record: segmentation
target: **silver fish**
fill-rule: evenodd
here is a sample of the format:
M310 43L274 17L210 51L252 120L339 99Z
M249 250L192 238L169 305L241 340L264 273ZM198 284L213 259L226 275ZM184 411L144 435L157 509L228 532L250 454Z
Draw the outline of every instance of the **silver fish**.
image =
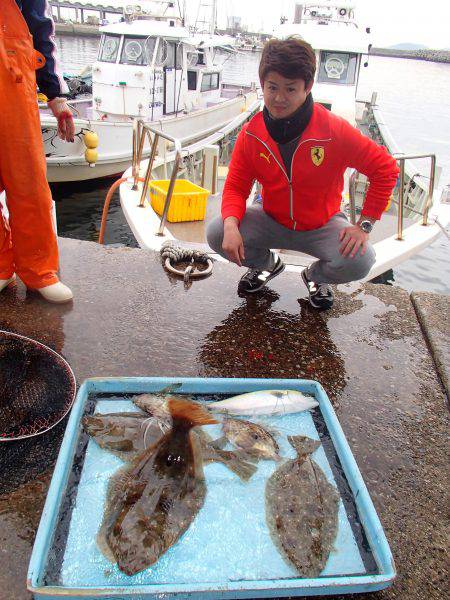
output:
M209 406L211 411L234 415L260 415L271 414L269 415L296 413L316 407L318 403L312 396L308 396L296 390L290 390L283 389L279 390L262 390L242 394L219 401L211 403Z
M329 483L323 472L311 458L311 453L321 446L319 442L303 436L289 436L288 440L298 453L296 458L285 462L278 467L266 483L266 518L272 539L288 563L292 564L304 578L317 577L324 569L337 534L339 495L335 487Z

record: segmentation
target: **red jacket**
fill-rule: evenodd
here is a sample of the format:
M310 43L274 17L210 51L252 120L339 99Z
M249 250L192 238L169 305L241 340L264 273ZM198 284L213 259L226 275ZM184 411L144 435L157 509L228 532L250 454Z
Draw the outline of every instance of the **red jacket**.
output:
M222 218L233 216L241 220L246 210L246 202L255 179L262 184L263 209L274 219L286 227L296 230L307 230L320 228L335 214L340 211L341 200L344 183L344 173L347 168L354 168L368 177L370 184L361 214L377 219L381 217L397 179L399 170L395 160L385 149L363 135L346 121L332 113L319 104L314 104L312 117L302 135L292 160L291 176L289 180L278 146L270 136L265 125L262 112L255 115L249 123L244 126L236 141L222 198Z

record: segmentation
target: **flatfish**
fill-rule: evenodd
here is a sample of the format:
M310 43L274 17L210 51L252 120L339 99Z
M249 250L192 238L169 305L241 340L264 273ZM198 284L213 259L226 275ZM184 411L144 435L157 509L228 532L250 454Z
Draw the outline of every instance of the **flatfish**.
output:
M157 417L135 412L122 412L120 413L100 413L83 417L82 423L85 430L97 443L100 447L112 453L127 462L133 460L137 454L149 447L154 445L168 432L172 430L172 418L170 414ZM243 481L248 481L256 471L256 467L252 462L247 453L241 453L222 449L217 446L209 435L197 426L192 431L192 435L198 437L203 463L208 464L214 462L222 463L239 477ZM191 403L194 407L199 405Z
M296 458L285 462L278 467L266 483L266 518L272 539L288 563L294 566L303 577L310 578L317 577L323 571L337 534L339 495L335 487L329 483L321 469L311 458L311 454L320 446L320 442L303 436L289 436L288 440L298 453Z
M95 439L99 446L112 452L124 460L129 460L134 457L134 454L156 443L166 433L172 429L172 418L168 403L169 398L185 401L189 400L186 396L176 395L169 396L165 392L172 389L175 385L166 388L157 394L143 394L132 397L133 403L143 412L98 413L83 417L82 423L86 432Z
M169 407L173 421L173 428L157 442L142 452L116 477L110 500L111 504L106 511L100 533L122 572L128 575L133 575L153 565L174 544L189 527L203 504L206 492L200 448L196 438L191 435L192 427L216 422L208 412L183 400L169 400Z
M265 459L280 460L278 444L272 434L263 426L244 419L237 419L226 417L223 421L223 431L226 438L239 448L246 451L248 455L252 456L259 459Z
M85 430L97 443L102 448L108 450L128 462L138 453L152 445L163 437L172 427L172 420L159 420L142 413L132 412L122 412L118 413L98 413L83 417L82 422Z

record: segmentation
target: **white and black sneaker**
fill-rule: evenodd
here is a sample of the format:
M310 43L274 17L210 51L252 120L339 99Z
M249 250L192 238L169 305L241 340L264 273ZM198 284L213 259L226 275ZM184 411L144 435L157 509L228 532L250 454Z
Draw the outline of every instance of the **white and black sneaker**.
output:
M285 269L285 265L281 260L278 255L274 254L275 264L271 270L265 270L249 269L241 278L238 285L238 293L253 293L258 291L266 285L268 281L269 281L281 273Z
M301 274L303 280L309 292L309 302L314 308L326 310L332 307L334 300L334 296L330 285L323 283L316 283L308 278L307 273L307 269L304 269Z

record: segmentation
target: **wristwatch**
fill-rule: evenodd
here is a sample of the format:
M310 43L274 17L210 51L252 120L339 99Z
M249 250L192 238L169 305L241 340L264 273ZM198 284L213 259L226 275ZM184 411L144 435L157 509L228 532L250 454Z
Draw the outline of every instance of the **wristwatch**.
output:
M364 220L359 223L359 227L366 233L369 235L373 228L373 225L371 221L367 220Z

